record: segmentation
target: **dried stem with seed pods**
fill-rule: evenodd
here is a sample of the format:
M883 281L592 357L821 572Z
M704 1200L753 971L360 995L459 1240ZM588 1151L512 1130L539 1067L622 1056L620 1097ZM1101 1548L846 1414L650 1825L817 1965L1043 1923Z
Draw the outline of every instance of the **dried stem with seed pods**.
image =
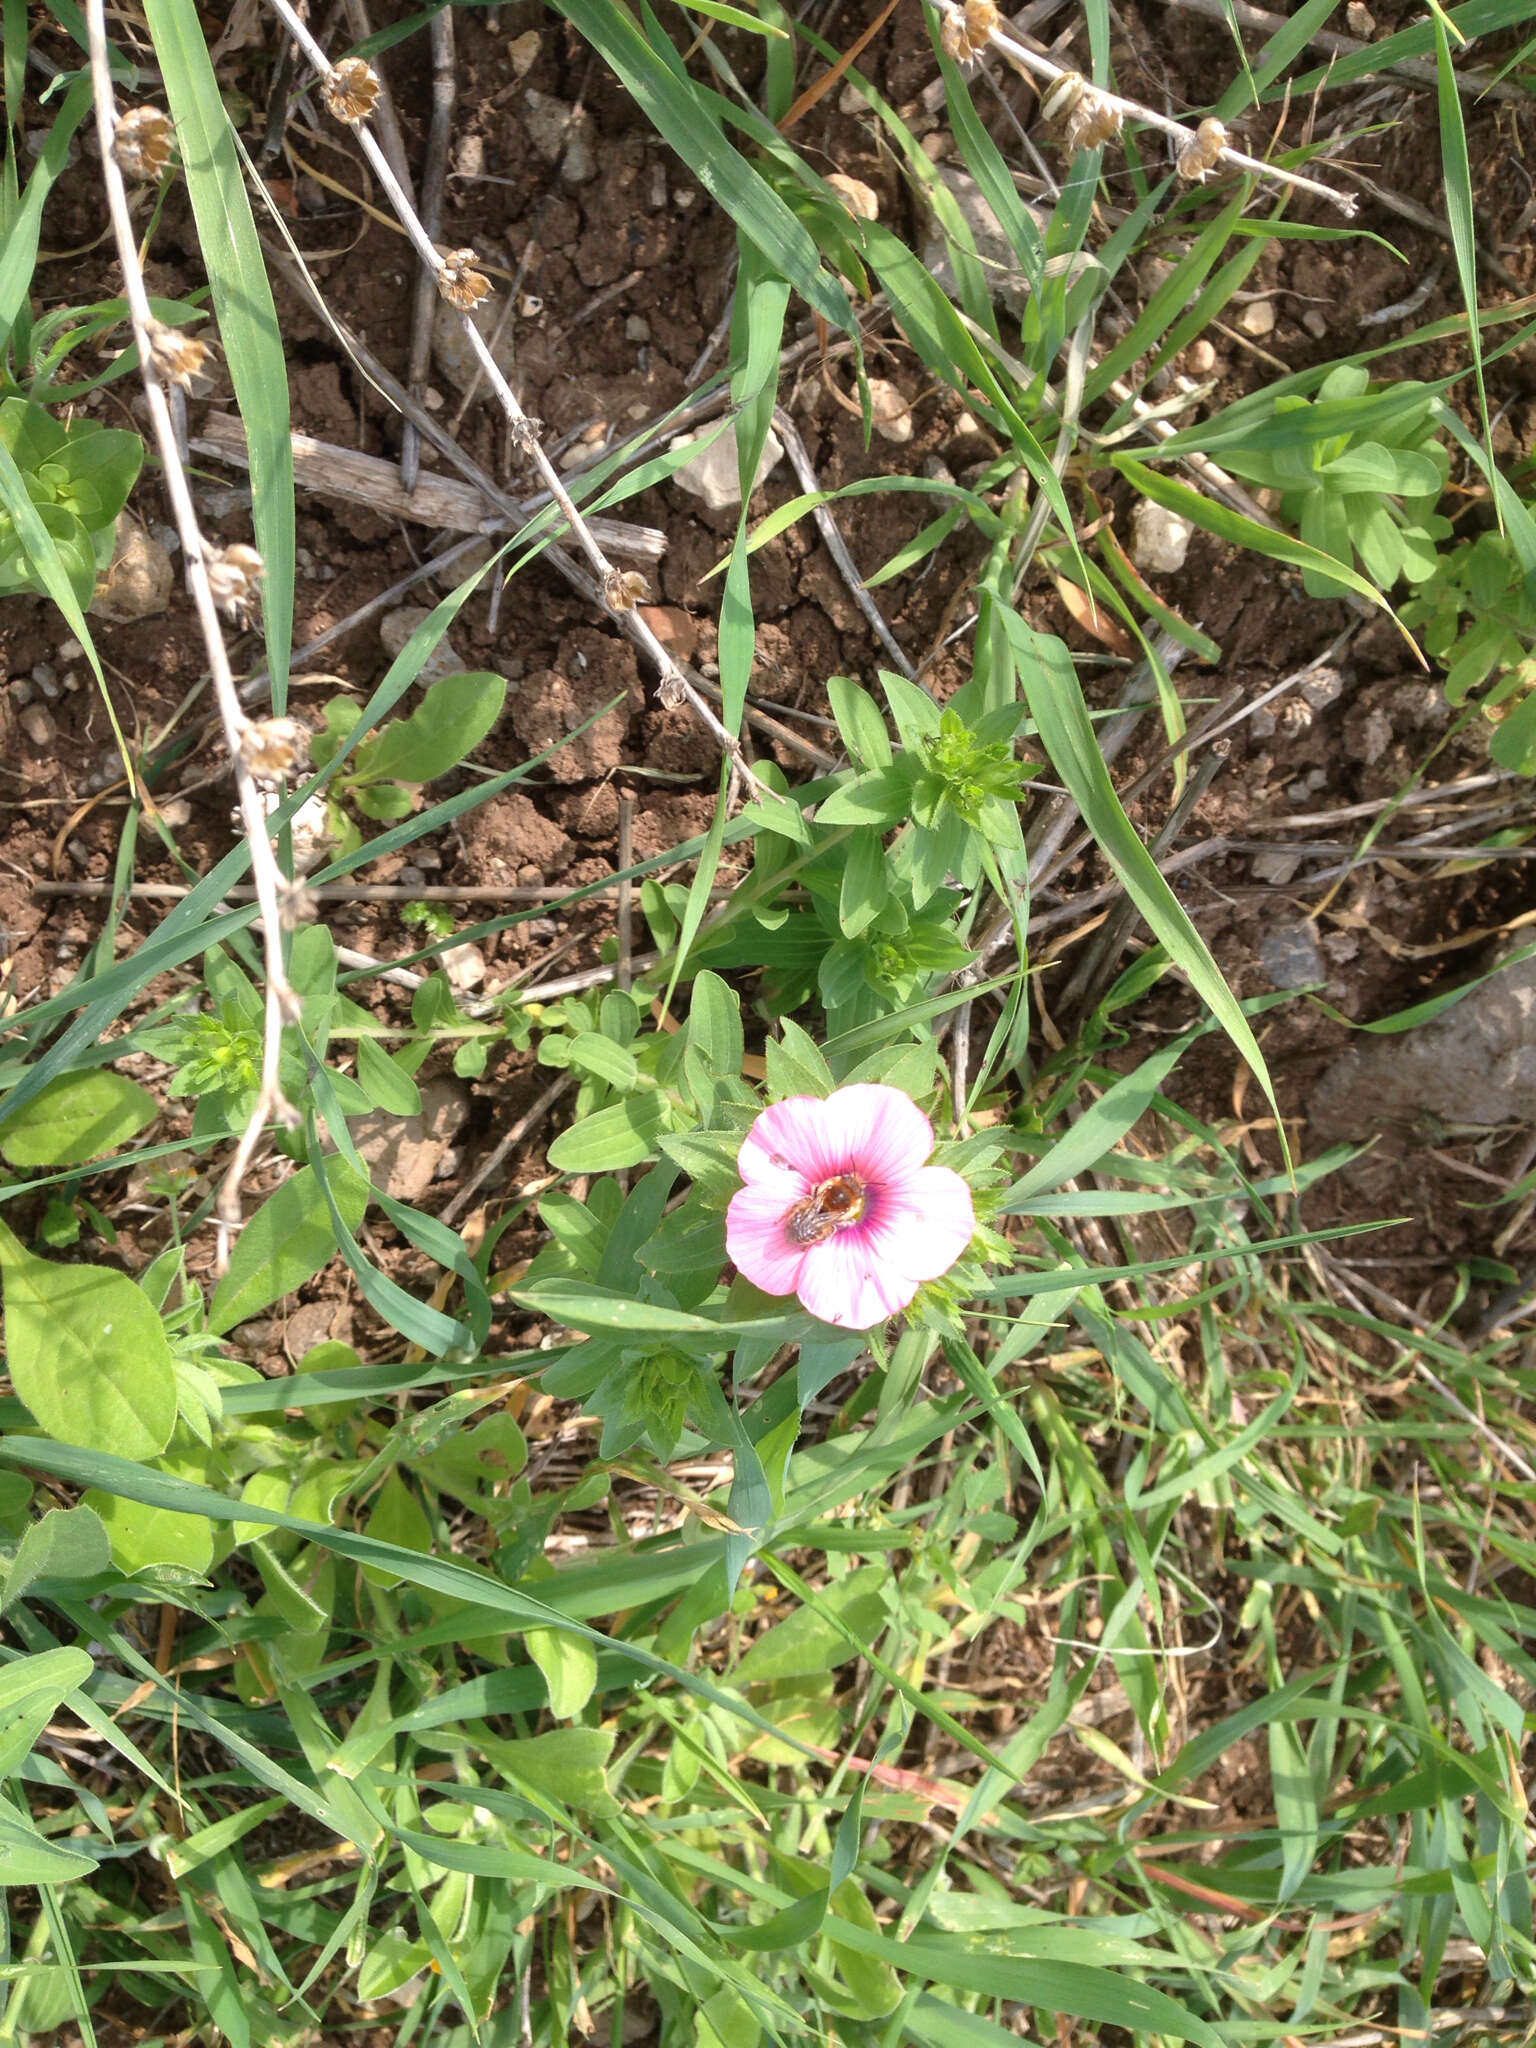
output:
M730 761L734 782L746 783L758 795L777 796L752 773L739 745L635 609L647 593L638 572L618 570L606 556L541 445L537 423L528 418L472 316L472 309L492 290L471 250L438 251L367 124L378 97L378 81L364 59L348 58L334 65L287 0L271 0L272 8L321 79L321 96L329 112L354 130L360 146L420 258L434 273L440 294L462 316L464 332L485 379L507 417L516 449L537 471L595 572L603 603L657 668L660 703L671 707L686 701L709 729Z
M301 723L285 718L251 719L240 703L226 649L218 611L246 621L258 604L261 562L254 549L240 545L220 549L203 538L180 454L169 388L189 382L207 353L203 346L154 319L142 275L123 173L153 172L169 153L170 123L156 109L138 107L118 120L110 71L103 0L87 0L89 51L104 184L149 412L163 467L165 484L187 567L187 578L204 638L215 695L233 771L256 896L262 912L266 981L261 1081L256 1103L221 1184L216 1210L221 1269L240 1221L243 1180L264 1128L273 1121L292 1127L298 1119L278 1080L283 1025L297 1021L300 1006L285 969L282 932L299 914L303 893L281 874L273 848L266 793L305 761L309 733Z
M994 0L931 0L941 18L944 47L956 60L974 56L991 46L1016 67L1047 83L1040 100L1043 115L1063 122L1068 150L1099 146L1116 138L1127 119L1160 129L1178 145L1178 174L1189 182L1199 182L1221 163L1320 196L1349 218L1358 210L1356 196L1231 148L1222 124L1209 118L1195 128L1090 83L1058 60L1026 46L1002 27Z

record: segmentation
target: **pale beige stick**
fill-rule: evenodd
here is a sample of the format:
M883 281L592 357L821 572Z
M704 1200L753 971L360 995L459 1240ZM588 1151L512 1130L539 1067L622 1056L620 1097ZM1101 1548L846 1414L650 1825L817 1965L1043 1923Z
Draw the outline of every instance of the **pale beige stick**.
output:
M1181 158L1197 162L1209 156L1198 176L1219 162L1311 193L1326 200L1348 218L1359 210L1356 196L1238 151L1224 141L1207 149L1206 137L1194 129L1155 110L1083 81L1070 67L1027 46L997 26L996 9L985 0L973 0L965 7L952 0L932 0L956 46L952 53L969 54L990 44L1018 68L1053 83L1075 79L1086 105L1089 99L1112 123L1111 134L1127 119L1162 130L1178 144ZM1053 95L1042 95L1042 108Z
M302 764L308 729L289 719L250 720L236 691L218 614L220 603L238 617L254 606L261 566L254 548L213 548L200 531L187 475L181 462L167 387L188 384L205 354L203 347L154 319L143 278L121 168L153 169L169 147L170 123L155 108L138 108L119 122L115 109L103 0L87 0L88 41L104 185L150 417L208 657L217 706L230 756L257 897L263 913L266 980L262 1067L257 1100L221 1185L216 1207L219 1267L227 1263L231 1234L240 1226L242 1182L263 1130L272 1119L292 1128L298 1117L279 1084L279 1059L283 1026L299 1018L299 1002L286 973L282 938L301 901L278 869L270 834L268 809L261 784L274 789L288 770Z

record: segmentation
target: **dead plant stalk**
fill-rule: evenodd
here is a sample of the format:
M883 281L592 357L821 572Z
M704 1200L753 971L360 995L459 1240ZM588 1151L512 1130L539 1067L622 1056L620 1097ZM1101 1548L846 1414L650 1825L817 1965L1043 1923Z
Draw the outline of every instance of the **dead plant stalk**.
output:
M298 1119L278 1080L283 1025L298 1021L299 1003L287 975L283 949L284 907L292 891L279 869L273 848L267 807L255 771L265 751L255 745L268 729L247 716L236 690L209 573L212 551L201 532L175 429L166 375L155 359L157 331L142 273L124 179L113 149L118 123L110 69L104 0L87 0L88 42L104 188L119 256L149 414L163 465L165 483L187 567L187 578L205 643L216 700L231 763L256 894L262 912L266 978L261 1079L257 1099L222 1182L216 1206L218 1268L226 1265L232 1236L242 1221L242 1183L264 1128L273 1119L291 1127Z
M1215 153L1215 161L1320 196L1348 218L1358 210L1358 198L1313 179L1255 158L1224 144ZM1157 128L1174 140L1181 154L1198 149L1200 141L1194 129L1151 108L1097 86L1092 89L1098 102L1125 119ZM1072 67L1029 47L1001 29L991 28L988 43L1017 68L1052 82L1072 77ZM932 0L940 16L965 28L967 12L956 0Z
M655 666L659 676L658 694L663 706L687 702L712 733L731 763L733 778L748 785L757 796L779 798L752 773L738 742L687 678L636 609L635 597L601 548L540 442L537 426L524 411L469 310L489 289L484 274L471 270L467 295L461 285L468 251L446 260L433 242L367 123L377 92L357 91L357 79L334 66L288 0L270 0L270 5L326 87L342 83L342 97L352 100L359 111L346 117L391 206L424 264L434 272L440 293L461 315L464 333L488 385L507 417L516 449L537 471L595 572L604 603Z

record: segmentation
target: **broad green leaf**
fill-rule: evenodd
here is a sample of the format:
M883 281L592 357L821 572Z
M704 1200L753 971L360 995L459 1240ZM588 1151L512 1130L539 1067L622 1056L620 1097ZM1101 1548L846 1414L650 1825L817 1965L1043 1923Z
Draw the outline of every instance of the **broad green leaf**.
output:
M48 1511L25 1529L0 1593L0 1614L25 1595L33 1584L42 1580L81 1581L94 1579L111 1568L110 1548L101 1518L86 1506ZM0 1677L0 1704L3 1704L3 1680L18 1667L10 1666Z
M336 1254L337 1246L325 1192L313 1167L307 1165L277 1189L247 1223L235 1244L228 1268L215 1293L209 1314L209 1330L220 1335L289 1294L320 1272ZM368 1184L338 1162L327 1166L329 1182L344 1220L354 1233L367 1209Z
M398 1472L391 1472L380 1491L367 1525L367 1533L375 1541L422 1553L430 1553L433 1547L432 1527L417 1495L401 1478ZM399 1583L398 1575L373 1566L364 1566L365 1574L373 1584L387 1588Z
M201 1575L210 1568L213 1556L213 1527L205 1518L151 1507L97 1490L85 1494L82 1505L93 1510L107 1530L113 1561L127 1575L149 1565L172 1564Z
M667 1120L667 1103L658 1091L629 1097L577 1122L550 1145L547 1154L550 1166L561 1173L584 1173L610 1171L639 1165L656 1153L657 1139Z
M158 1315L138 1287L122 1273L98 1266L57 1264L31 1256L4 1225L0 1225L0 1266L4 1280L4 1319L8 1365L16 1392L43 1428L60 1441L137 1459L155 1456L168 1443L177 1413L177 1383L170 1345Z
M0 1804L0 1885L54 1885L87 1876L97 1868L97 1859L72 1844L55 1843L45 1838L31 1823Z
M357 1049L357 1073L359 1082L378 1109L399 1116L420 1116L422 1107L419 1087L405 1069L371 1037L359 1038Z
M588 1642L560 1631L529 1629L523 1638L526 1650L543 1675L548 1689L549 1709L556 1719L569 1720L581 1712L592 1695L597 1679L597 1654Z
M115 1150L154 1120L159 1106L151 1092L126 1076L101 1067L63 1075L43 1089L4 1130L0 1150L12 1165L27 1168L81 1164Z
M359 746L354 773L362 780L423 784L443 775L467 757L493 729L505 703L507 679L488 671L449 675L430 687L409 717L394 721Z
M637 1078L638 1070L634 1056L627 1048L596 1032L580 1032L565 1047L570 1064L618 1088L632 1088Z
M583 1811L612 1804L605 1773L616 1740L614 1729L563 1728L515 1741L497 1741L486 1750L503 1772L542 1795Z
M744 1685L813 1676L836 1667L858 1654L844 1630L847 1628L873 1645L889 1618L882 1590L890 1584L890 1573L885 1565L871 1565L854 1572L821 1595L816 1607L801 1606L753 1641L731 1675L733 1684ZM839 1629L833 1615L846 1626Z

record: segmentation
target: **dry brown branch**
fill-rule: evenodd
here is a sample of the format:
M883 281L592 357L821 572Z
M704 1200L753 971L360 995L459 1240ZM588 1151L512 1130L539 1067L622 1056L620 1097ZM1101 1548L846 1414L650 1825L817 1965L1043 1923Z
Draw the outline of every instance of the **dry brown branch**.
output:
M169 395L170 387L193 371L187 338L155 321L141 271L137 240L114 143L118 120L111 75L103 0L86 0L89 49L105 193L122 271L150 420L163 465L165 485L186 562L188 582L205 643L218 710L234 778L255 890L263 915L266 980L262 1067L257 1101L225 1174L216 1205L219 1265L226 1264L231 1236L240 1224L243 1179L263 1130L273 1120L291 1125L298 1119L278 1080L283 1025L297 1021L300 1006L287 976L282 937L292 894L273 853L265 791L301 760L308 732L288 720L251 721L238 698L218 614L220 606L236 616L254 609L261 564L252 548L212 548L200 531L188 478L182 463Z
M396 464L296 432L291 438L296 487L367 506L383 514L444 530L500 534L511 530L510 518L473 484L423 470L413 491L402 487ZM657 561L666 550L668 538L661 530L596 516L587 522L606 548L631 560ZM195 452L241 467L249 466L244 423L232 415L210 414L190 444Z

